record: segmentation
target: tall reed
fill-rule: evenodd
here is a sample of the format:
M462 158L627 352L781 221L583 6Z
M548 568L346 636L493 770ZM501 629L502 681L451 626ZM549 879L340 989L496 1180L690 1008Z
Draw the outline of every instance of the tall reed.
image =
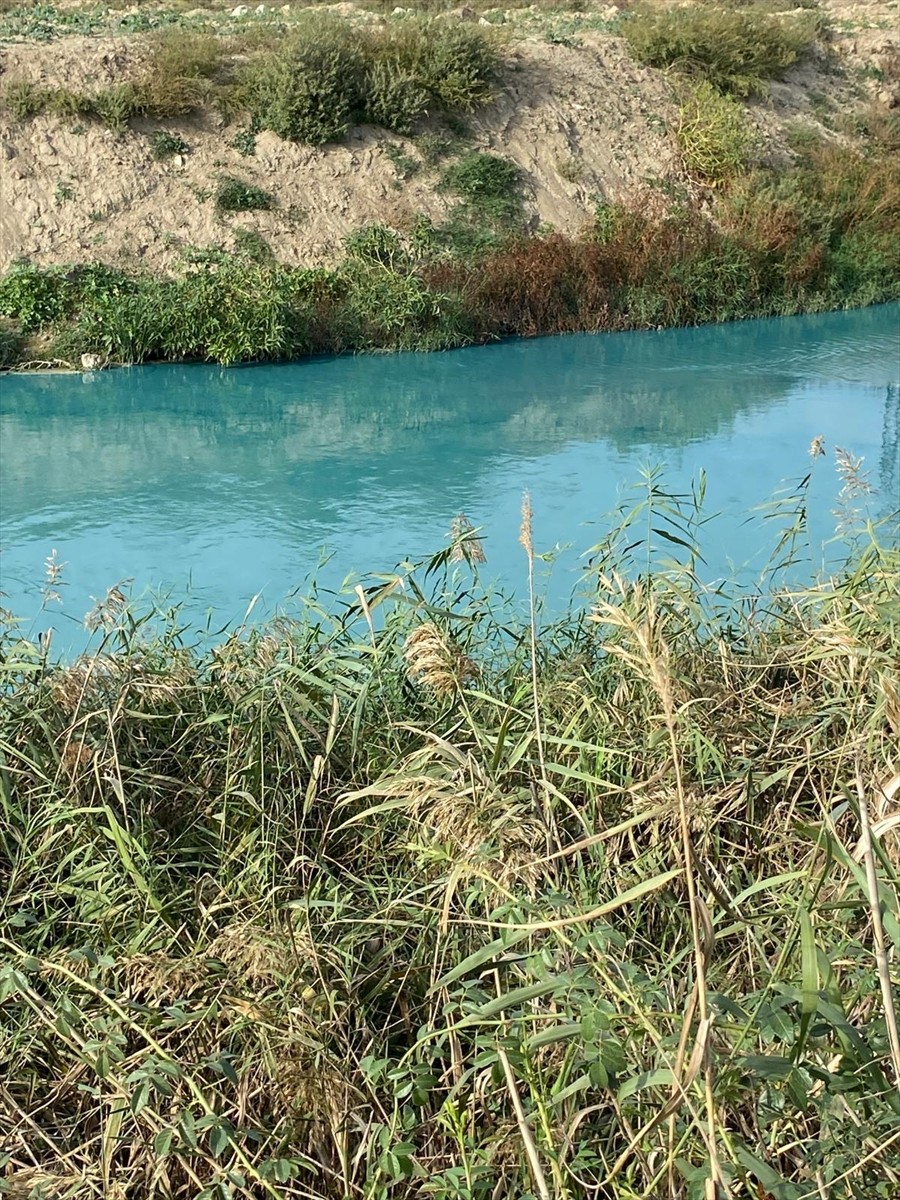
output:
M591 610L544 627L497 608L478 582L478 562L444 550L427 569L364 585L329 614L312 601L305 617L235 634L214 647L189 649L179 626L145 622L116 591L95 619L95 648L88 656L57 665L12 626L0 641L0 1100L4 1186L14 1197L220 1198L587 1197L889 1198L900 1188L894 999L898 983L900 551L857 535L843 571L804 589L707 593L698 580L701 491L685 501L649 475L640 504L593 551ZM633 535L643 521L676 537L680 561L665 565ZM529 564L536 551L527 510L522 533ZM466 608L450 602L465 577Z

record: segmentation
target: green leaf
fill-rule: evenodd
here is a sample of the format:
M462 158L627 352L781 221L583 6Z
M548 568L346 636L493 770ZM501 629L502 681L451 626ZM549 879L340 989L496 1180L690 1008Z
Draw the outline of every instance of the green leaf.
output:
M780 1174L760 1159L741 1143L735 1139L733 1144L736 1156L741 1166L747 1171L777 1200L799 1200L800 1196L808 1192L808 1188L803 1188L787 1183Z
M752 1055L739 1058L738 1063L743 1070L761 1079L772 1080L784 1080L793 1068L792 1059L781 1056L767 1055Z
M642 1090L653 1087L671 1086L673 1082L673 1072L668 1069L657 1069L632 1077L624 1082L619 1088L617 1094L618 1101L622 1102Z
M214 1157L220 1157L223 1152L228 1148L231 1140L228 1128L222 1124L217 1124L210 1130L209 1139L209 1148Z
M472 1019L487 1018L537 998L564 988L570 987L572 980L564 975L514 989L495 998L479 1007Z
M164 1158L169 1154L175 1137L175 1132L172 1128L168 1127L158 1131L153 1140L154 1151L157 1157Z
M133 1113L137 1115L145 1108L149 1101L152 1085L151 1081L148 1077L144 1077L139 1083L137 1087L132 1094L130 1100L130 1106Z
M431 995L452 983L499 959L507 949L528 937L528 930L520 930L507 933L469 955L447 973L429 989L428 995Z
M582 1022L568 1022L555 1024L528 1038L525 1044L527 1049L533 1050L575 1037L582 1037Z
M801 943L802 981L801 1010L803 1014L810 1015L816 1012L818 1005L818 965L814 932L808 911L804 908L799 909Z
M577 1078L563 1089L551 1097L551 1103L554 1105L560 1104L571 1097L592 1086L592 1082L589 1074L585 1073Z

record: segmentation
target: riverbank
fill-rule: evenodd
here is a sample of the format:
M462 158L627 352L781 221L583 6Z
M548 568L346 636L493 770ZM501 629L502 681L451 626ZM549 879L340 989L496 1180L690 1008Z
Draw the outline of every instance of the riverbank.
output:
M624 549L634 528L614 529L597 559L591 619L565 620L536 637L470 583L462 604L446 571L478 566L479 543L467 529L432 567L430 589L369 587L343 615L282 623L197 654L185 649L176 619L152 637L113 590L91 616L100 646L86 659L58 668L10 629L0 644L0 862L3 876L0 1065L4 1082L4 1182L15 1197L315 1197L550 1197L699 1195L712 1175L725 1195L864 1199L895 1194L899 1051L890 1049L898 928L898 552L872 543L854 513L862 482L845 459L844 532L855 548L836 579L798 594L701 595L689 570L696 530L675 498L660 498L657 522L685 543L682 569L638 578ZM523 567L535 567L529 510L521 529ZM889 951L877 959L879 911Z
M299 9L109 10L8 8L0 18L0 122L6 203L0 218L0 363L80 362L83 353L111 362L193 358L227 363L345 351L442 348L512 335L669 326L873 303L900 295L897 50L889 8L828 2L782 13L757 0L738 11L707 2L683 8L528 9L376 12L354 5Z
M900 172L895 159L815 146L788 172L757 172L714 194L707 210L648 203L643 212L621 205L600 205L582 236L529 236L492 218L488 206L511 202L514 180L496 157L472 153L458 165L464 183L476 196L469 209L440 227L423 219L410 234L372 225L346 239L344 261L332 268L287 267L257 241L248 237L237 251L194 252L168 277L94 264L56 268L17 264L0 282L4 366L33 362L79 366L85 353L101 364L156 360L236 362L293 359L320 353L442 349L511 336L671 327L866 305L900 298Z

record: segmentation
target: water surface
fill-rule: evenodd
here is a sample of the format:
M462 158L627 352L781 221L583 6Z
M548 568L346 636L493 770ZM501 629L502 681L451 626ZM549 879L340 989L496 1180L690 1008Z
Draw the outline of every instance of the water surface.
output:
M685 490L701 467L708 473L708 509L725 514L705 531L706 573L711 578L736 571L748 577L764 565L775 531L749 513L774 492L809 471L808 444L818 435L863 457L882 513L898 503L898 304L859 311L673 331L538 339L437 354L345 358L225 370L200 366L153 366L86 375L12 376L0 382L0 573L5 606L34 626L76 627L95 597L120 580L131 579L133 594L161 588L189 597L192 615L211 607L220 623L239 620L254 595L262 594L256 611L271 611L317 567L323 583L334 586L350 572L382 571L440 550L454 515L463 510L484 531L489 573L515 591L524 581L524 557L517 541L522 491L531 490L539 551L567 544L543 584L551 606L560 606L578 581L579 553L602 537L607 515L646 464L661 464L671 490ZM814 565L834 531L836 477L831 456L812 464L809 555ZM44 560L53 548L65 563L61 604L39 607Z

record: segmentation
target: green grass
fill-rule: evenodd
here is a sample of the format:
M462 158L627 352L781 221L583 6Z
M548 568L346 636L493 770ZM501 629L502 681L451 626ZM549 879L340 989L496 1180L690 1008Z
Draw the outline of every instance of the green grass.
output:
M457 541L423 572L369 582L330 617L312 600L304 617L231 637L213 650L190 650L177 613L147 622L115 588L92 613L93 652L62 666L10 627L0 643L0 1071L3 1079L5 1176L20 1196L321 1200L487 1200L490 1196L694 1200L711 1180L735 1200L896 1197L899 1098L890 1043L891 991L900 985L895 957L878 962L872 917L879 914L887 943L900 946L897 829L877 824L896 767L900 557L857 531L846 571L804 592L704 593L691 571L702 514L652 475L594 553L593 609L539 632L493 602L468 567L480 558L477 535L457 524ZM523 578L535 565L529 513L523 518ZM840 461L847 501L862 484L847 458ZM801 515L784 529L787 542L805 537ZM792 498L800 515L808 502L804 483ZM656 549L634 532L661 529Z
M440 178L439 189L461 197L469 214L482 224L498 224L515 223L521 216L521 198L518 191L521 175L519 168L509 160L497 155L471 150L445 168Z

